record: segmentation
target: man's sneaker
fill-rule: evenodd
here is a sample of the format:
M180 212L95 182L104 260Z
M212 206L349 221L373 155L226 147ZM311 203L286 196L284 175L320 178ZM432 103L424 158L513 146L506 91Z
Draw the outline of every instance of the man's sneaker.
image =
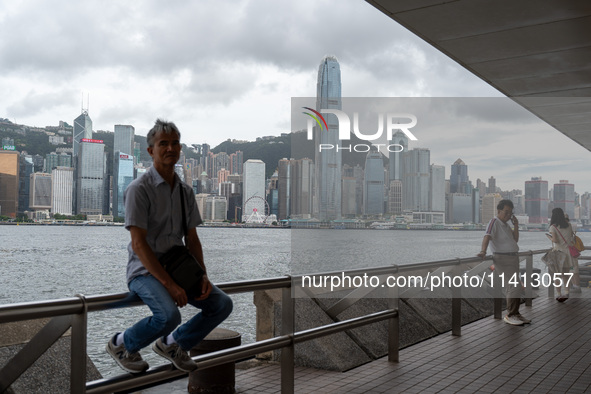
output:
M513 316L520 320L525 324L527 324L531 323L531 320L526 318L520 314L516 314L518 315Z
M507 323L513 325L522 325L525 323L516 316L510 316L506 315L503 320Z
M133 373L140 373L146 371L149 367L148 363L142 359L141 355L138 352L134 353L130 353L125 349L124 344L119 345L121 346L116 346L115 341L117 334L110 340L106 346L106 350L108 354L112 356L112 357L121 368L128 372Z
M182 350L179 345L175 343L169 345L165 345L161 337L153 344L152 349L158 354L172 362L175 367L180 370L186 372L190 372L196 369L197 365L189 356L186 351Z

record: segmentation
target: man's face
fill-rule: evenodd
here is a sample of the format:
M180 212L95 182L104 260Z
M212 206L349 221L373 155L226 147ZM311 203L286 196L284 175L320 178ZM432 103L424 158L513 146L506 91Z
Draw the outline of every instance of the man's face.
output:
M513 213L513 209L508 206L505 206L502 210L498 210L498 218L502 221L506 223L512 217Z
M181 146L178 134L174 132L170 133L158 132L155 136L154 146L148 148L148 152L152 157L155 165L159 165L174 166L180 158Z

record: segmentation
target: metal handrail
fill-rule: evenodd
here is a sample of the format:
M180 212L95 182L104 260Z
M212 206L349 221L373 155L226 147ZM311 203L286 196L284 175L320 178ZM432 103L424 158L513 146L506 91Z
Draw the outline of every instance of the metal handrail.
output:
M290 292L294 284L301 282L302 275L297 275L242 281L221 283L216 286L228 294L242 293L260 290L282 289L282 307L284 311L281 336L200 356L193 358L201 369L238 360L267 351L282 349L292 356L285 362L282 354L282 392L293 392L293 348L294 344L368 324L388 319L394 323L389 325L389 341L397 341L388 345L389 354L390 361L398 361L398 310L395 308L295 333L294 310L294 301ZM88 312L143 305L140 299L128 293L118 293L85 297L80 295L71 298L4 305L0 305L0 323L48 317L73 316L72 335L80 343L82 337L86 339L86 320ZM182 371L174 370L169 364L151 369L142 375L136 376L127 374L86 383L84 388L80 388L81 376L71 376L72 391L97 393L131 389L160 382L185 375ZM492 260L492 255L484 258L472 257L409 264L400 266L394 265L363 269L354 269L346 271L335 271L306 275L366 274L370 275L401 274L422 269L449 267ZM531 275L533 255L545 253L548 249L520 252L518 256L525 256L527 273ZM452 316L452 334L460 335L458 312L459 304L454 302ZM78 353L79 365L75 366L78 374L85 373L85 357L82 362ZM77 360L72 356L72 369ZM495 304L495 317L497 317L497 304ZM0 377L0 390L3 383Z

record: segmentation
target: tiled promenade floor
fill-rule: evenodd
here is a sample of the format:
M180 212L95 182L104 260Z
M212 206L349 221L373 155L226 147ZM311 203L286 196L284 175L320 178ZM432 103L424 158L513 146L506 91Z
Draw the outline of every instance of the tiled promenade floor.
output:
M295 393L493 393L578 393L591 392L591 299L573 298L562 304L544 297L533 300L533 307L521 306L522 314L532 319L532 323L522 326L511 326L491 317L463 326L461 338L446 333L401 350L399 363L389 363L385 357L344 373L318 370L310 368L296 368ZM264 365L259 367L236 371L236 388L238 393L280 393L280 369L278 365ZM164 386L143 391L145 393L169 393L186 392L187 378Z

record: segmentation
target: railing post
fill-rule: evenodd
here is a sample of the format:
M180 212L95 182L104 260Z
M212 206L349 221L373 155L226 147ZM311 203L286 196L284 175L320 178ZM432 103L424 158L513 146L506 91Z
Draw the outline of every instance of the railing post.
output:
M394 309L398 311L395 317L388 319L388 362L399 362L399 293L399 289L396 285L388 288L388 300L387 304L389 309Z
M452 300L452 336L461 336L461 320L462 316L461 307L462 296L461 291L461 286L455 286L452 282L451 288ZM458 264L453 270L455 277L461 273L459 271L460 267L461 259L458 257Z
M80 298L83 308L81 312L72 316L71 352L70 391L72 393L86 393L86 368L87 338L87 319L88 307L85 296L77 293L76 297Z
M281 348L281 390L282 394L294 394L295 366L295 353L293 337L295 330L295 295L292 297L292 288L282 288L282 310L281 335L292 335L291 345Z
M526 256L526 267L525 274L526 276L524 281L525 287L525 306L532 306L533 290L532 284L533 268L533 251L530 250L528 256Z

